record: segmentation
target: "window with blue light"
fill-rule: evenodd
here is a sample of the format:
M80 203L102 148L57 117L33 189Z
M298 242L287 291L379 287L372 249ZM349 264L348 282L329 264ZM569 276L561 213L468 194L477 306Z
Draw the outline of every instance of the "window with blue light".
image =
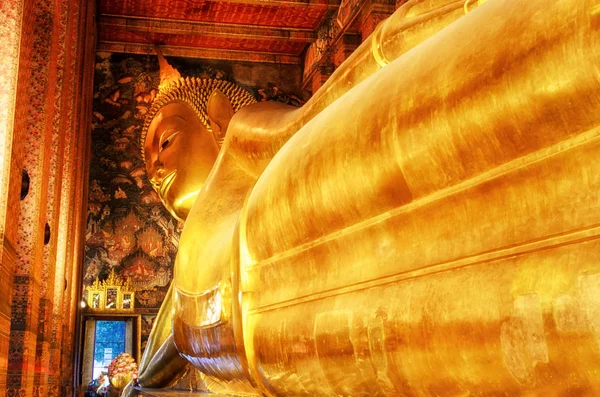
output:
M103 372L107 372L110 362L121 353L125 352L126 330L126 323L124 320L120 321L112 321L100 320L96 322L95 335L94 357L93 376L94 380Z

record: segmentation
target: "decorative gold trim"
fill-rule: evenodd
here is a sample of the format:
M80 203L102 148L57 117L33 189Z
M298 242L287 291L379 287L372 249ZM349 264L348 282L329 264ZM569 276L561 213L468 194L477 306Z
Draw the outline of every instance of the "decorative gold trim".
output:
M469 12L468 7L468 3L469 5L470 0L466 0L464 4L464 13L467 14Z
M93 313L106 313L129 312L133 312L135 307L135 289L132 287L131 280L128 278L124 281L117 276L113 269L106 280L100 282L98 278L91 285L86 287L88 305L86 311ZM115 296L114 307L108 301L109 295L108 290L116 290ZM127 296L129 304L125 304Z
M469 4L471 0L466 0L464 4L464 11L466 15L470 10L469 9ZM479 6L486 2L488 0L477 0L477 6Z
M379 24L375 30L373 34L372 47L372 53L375 60L380 68L387 66L390 62L386 57L383 51L383 42L382 38L383 28L384 24Z
M87 385L93 378L93 366L94 354L95 334L95 330L96 320L93 318L87 318L88 322L84 317L84 325L85 331L83 351L82 376L82 384Z

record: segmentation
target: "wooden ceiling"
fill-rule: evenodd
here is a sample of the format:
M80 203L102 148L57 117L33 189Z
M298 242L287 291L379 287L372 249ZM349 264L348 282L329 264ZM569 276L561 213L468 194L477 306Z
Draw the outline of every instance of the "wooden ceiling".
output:
M166 55L215 59L225 59L256 62L271 62L289 64L300 64L302 55L307 46L316 40L316 31L325 17L339 8L340 0L228 0L224 1L206 0L98 0L98 50L103 51L147 54L154 52L153 44L160 44Z

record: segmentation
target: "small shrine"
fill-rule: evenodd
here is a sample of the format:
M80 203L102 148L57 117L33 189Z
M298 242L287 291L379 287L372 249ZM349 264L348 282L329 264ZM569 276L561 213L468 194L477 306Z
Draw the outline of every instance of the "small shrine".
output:
M100 281L97 277L92 285L86 287L87 306L87 310L93 312L132 312L134 308L135 289L132 285L131 280L128 278L124 281L115 274L114 270L112 270L106 280Z

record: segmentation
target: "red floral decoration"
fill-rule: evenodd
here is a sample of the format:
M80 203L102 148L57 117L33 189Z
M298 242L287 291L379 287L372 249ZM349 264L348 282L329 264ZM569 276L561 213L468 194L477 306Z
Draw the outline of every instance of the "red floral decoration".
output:
M120 389L124 388L132 379L136 379L138 376L138 367L133 357L127 353L121 353L114 359L113 359L108 368L108 376L112 385Z

